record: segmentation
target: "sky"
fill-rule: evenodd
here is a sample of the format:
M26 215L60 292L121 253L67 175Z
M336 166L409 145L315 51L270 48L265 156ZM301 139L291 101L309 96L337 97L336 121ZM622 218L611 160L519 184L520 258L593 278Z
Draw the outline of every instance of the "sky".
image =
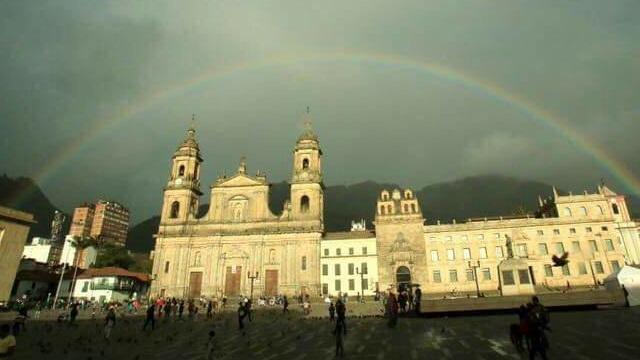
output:
M83 1L1 1L0 11L0 174L33 177L54 204L68 210L83 202L103 197L119 201L131 209L134 223L159 212L172 154L184 137L193 115L204 162L202 180L204 191L222 172L233 173L241 156L246 155L250 174L261 169L273 183L290 178L292 148L303 127L304 112L308 105L324 152L324 176L326 185L351 184L367 180L417 187L479 174L498 174L543 181L578 193L604 179L622 194L639 191L611 169L610 158L635 182L640 176L640 94L640 3L636 1L559 1L555 0L415 1Z

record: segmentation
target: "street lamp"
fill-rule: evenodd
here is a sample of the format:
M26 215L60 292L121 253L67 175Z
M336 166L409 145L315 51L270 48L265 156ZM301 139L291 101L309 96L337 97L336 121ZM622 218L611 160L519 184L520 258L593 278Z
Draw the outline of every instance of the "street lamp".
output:
M364 268L362 273L357 266L356 267L356 274L361 276L361 302L364 303Z
M468 261L468 267L471 268L472 268L475 281L477 296L477 298L480 298L480 294L479 285L477 274L477 268L481 267L480 266L480 262L478 259L474 264L472 261Z
M247 274L248 278L251 280L250 295L250 299L253 300L253 294L254 282L259 276L259 274L256 270L255 274L250 274L252 273L248 271Z

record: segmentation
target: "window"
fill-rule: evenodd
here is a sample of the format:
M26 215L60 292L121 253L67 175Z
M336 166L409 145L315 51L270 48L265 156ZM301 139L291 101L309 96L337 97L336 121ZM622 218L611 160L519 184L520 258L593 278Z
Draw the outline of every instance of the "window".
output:
M482 234L478 234L477 236L477 240L484 240L484 235Z
M611 239L605 239L605 251L614 251L614 247L613 243Z
M309 160L306 158L304 158L302 162L302 168L304 169L308 169L309 167Z
M324 250L324 254L325 256L329 256L329 249L325 248Z
M408 204L405 203L404 206L404 212L407 213L409 212L409 208Z
M463 251L463 258L466 260L470 259L471 257L470 249L468 248L464 248Z
M518 270L518 272L519 280L520 284L529 284L530 282L529 273L528 269L520 269L522 270Z
M88 287L89 283L90 282L86 281L83 284L82 290L80 291L85 292L89 291L88 290Z
M335 275L339 275L337 276L341 275L341 273L340 264L335 264Z
M199 251L196 251L195 253L193 266L200 266L201 264L201 255Z
M562 266L562 272L564 276L570 276L570 270L568 264L564 264L566 265Z
M505 285L513 285L516 283L515 282L512 270L504 270L502 271L503 283Z
M565 250L562 242L558 242L556 243L555 244L555 254L560 255L564 254Z
M466 272L466 280L470 282L475 280L474 275L474 273L472 269L467 269Z
M302 256L301 269L301 270L305 271L307 268L307 258L306 256Z
M612 261L611 260L611 264L612 272L615 272L619 270L620 268L619 262L616 260Z
M447 259L450 261L455 260L455 253L454 249L448 249L447 252Z
M576 234L576 229L574 228L570 228L570 234Z
M323 264L322 267L322 275L327 276L328 276L328 264Z
M336 250L336 255L339 256L341 255L341 250L342 249L338 248Z
M165 262L165 267L164 272L167 273L169 272L170 262L168 261Z
M368 269L367 264L368 263L365 262L361 263L361 268L362 274L368 274Z
M572 241L572 251L576 253L582 252L581 251L581 249L579 241Z
M587 233L591 233L592 231L592 227L586 227L585 230Z
M479 248L479 258L482 259L486 259L487 257L487 251L486 247L483 247Z
M414 203L411 204L411 209L412 213L416 213L417 211L416 212L416 207Z
M483 281L490 281L491 279L491 272L489 268L484 268L483 270L482 268Z
M540 236L544 235L544 231L542 230L537 230L537 235Z
M558 235L560 234L560 230L558 229L554 229L553 232L554 235Z
M450 283L451 282L457 282L458 280L457 274L457 270L449 270Z
M590 247L592 252L598 252L598 248L597 244L595 240L589 240Z
M339 280L335 280L335 291L341 291L341 281Z
M368 284L368 279L364 278L366 279L362 279L362 283L361 287L362 286L363 294L364 296L364 291L369 289Z
M387 210L388 214L392 214L393 212L392 206L391 205L387 205Z
M438 262L439 259L438 252L437 250L431 250L431 261L434 262Z
M614 214L619 214L619 209L617 205L618 204L612 204L612 209Z
M180 205L178 201L174 201L171 206L170 214L170 218L177 218L179 215L179 211Z
M496 246L495 251L497 259L498 258L503 258L503 251L502 246Z
M327 283L323 283L322 286L322 293L323 295L327 295L328 293L328 285Z
M569 216L569 218L572 214L570 208L566 207L564 209L564 216Z
M604 269L601 261L595 261L594 264L596 272L596 273L601 274L605 273L604 272Z
M386 207L382 206L381 205L380 210L381 215L385 215L386 213L385 208Z
M527 245L525 244L518 244L517 247L518 255L525 258L528 257L528 252Z
M179 174L177 175L181 176L184 176L185 173L185 169L184 165L180 165L179 170Z
M441 275L439 270L435 270L434 272L433 270L433 279L434 283L441 283Z
M306 213L309 212L309 197L305 195L303 195L300 200L300 210L302 213Z
M608 231L608 227L606 226L602 226L601 229L603 231Z
M362 253L363 255L367 255L367 247L365 246L366 247L362 247Z
M539 243L538 245L538 249L539 255L548 255L548 249L546 244L544 243Z
M598 214L600 215L604 215L604 211L602 207L599 205L597 206Z
M553 270L551 265L544 265L544 270L546 278L547 277L552 277L553 275Z
M354 265L353 263L349 263L348 266L348 273L349 275L353 275L354 273Z
M351 291L355 290L355 283L354 279L349 279L348 282L348 289Z
M578 270L580 275L584 275L587 274L586 264L583 262L579 262L578 265Z
M349 248L349 255L354 255L354 249L353 248Z
M582 206L584 207L580 207L580 214L583 216L587 216L587 211L586 207Z

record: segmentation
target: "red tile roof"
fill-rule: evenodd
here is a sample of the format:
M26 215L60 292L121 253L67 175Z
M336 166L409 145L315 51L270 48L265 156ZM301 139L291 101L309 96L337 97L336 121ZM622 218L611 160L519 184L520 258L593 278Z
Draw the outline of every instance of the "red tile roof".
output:
M149 282L150 278L148 274L128 271L128 270L116 267L105 267L103 268L92 268L88 269L78 276L78 278L84 278L84 279L96 277L108 277L115 276L135 278L136 279L143 282Z

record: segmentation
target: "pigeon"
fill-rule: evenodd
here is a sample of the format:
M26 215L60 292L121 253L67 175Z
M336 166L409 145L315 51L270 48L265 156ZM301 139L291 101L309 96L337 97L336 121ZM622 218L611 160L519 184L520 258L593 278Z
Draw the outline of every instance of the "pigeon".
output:
M562 267L568 264L569 262L568 258L569 254L568 252L564 252L559 258L556 254L552 256L553 266L558 267Z

